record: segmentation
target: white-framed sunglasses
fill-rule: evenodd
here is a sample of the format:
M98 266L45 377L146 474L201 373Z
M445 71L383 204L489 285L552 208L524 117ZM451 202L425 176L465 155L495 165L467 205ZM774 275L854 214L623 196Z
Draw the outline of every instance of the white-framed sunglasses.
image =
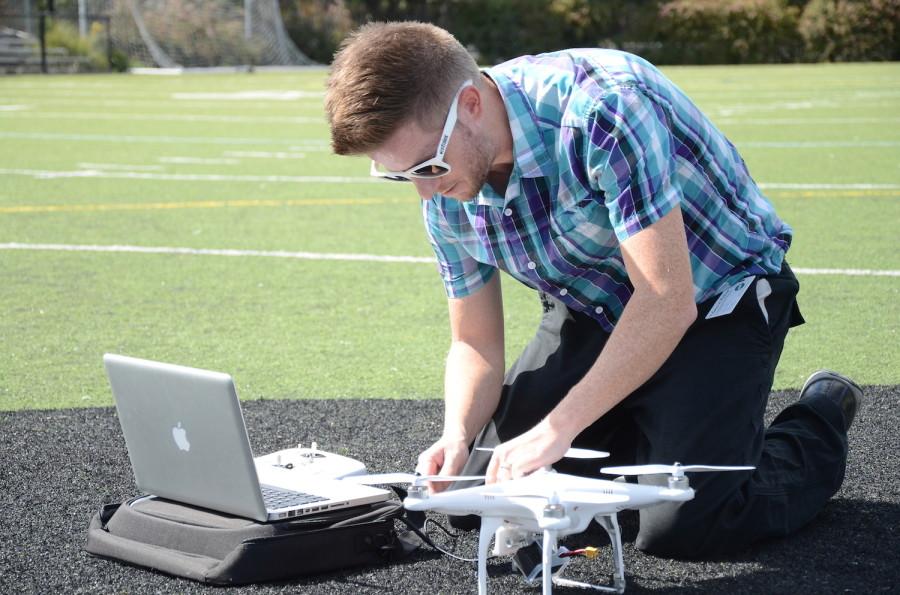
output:
M391 171L380 169L380 165L373 160L370 169L370 175L395 181L410 181L414 178L431 179L445 176L451 172L451 166L443 160L451 136L457 122L458 102L460 95L465 88L473 86L473 82L470 78L462 84L457 91L451 103L440 140L434 157L403 171Z

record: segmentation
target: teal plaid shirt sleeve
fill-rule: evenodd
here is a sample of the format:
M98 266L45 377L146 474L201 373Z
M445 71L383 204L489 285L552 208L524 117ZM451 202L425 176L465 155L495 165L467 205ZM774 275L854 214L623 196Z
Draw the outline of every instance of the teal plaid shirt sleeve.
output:
M621 242L656 222L681 203L681 195L672 182L675 173L674 144L665 110L637 87L621 86L608 92L593 107L588 114L585 138L585 162L591 186L603 197L616 238Z
M460 298L473 294L487 283L496 271L495 267L475 260L466 250L459 239L459 229L466 226L466 215L459 203L436 196L431 199L423 201L423 217L427 234L436 257L438 269L448 298ZM435 201L440 201L443 208L438 208Z

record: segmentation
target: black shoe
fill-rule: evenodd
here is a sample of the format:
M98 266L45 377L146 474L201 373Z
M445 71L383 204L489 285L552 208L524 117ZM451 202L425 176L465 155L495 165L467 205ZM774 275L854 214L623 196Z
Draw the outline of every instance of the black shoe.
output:
M840 407L844 417L845 432L849 429L856 414L860 407L862 399L862 389L854 382L848 378L835 372L827 370L819 370L811 375L806 381L800 393L800 400L820 397L828 399Z

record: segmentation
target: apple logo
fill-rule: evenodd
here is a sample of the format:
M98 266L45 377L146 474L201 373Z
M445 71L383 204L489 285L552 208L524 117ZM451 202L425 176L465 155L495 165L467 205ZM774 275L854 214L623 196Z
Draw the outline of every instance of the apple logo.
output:
M190 443L187 438L187 432L182 426L181 422L178 422L177 426L172 428L172 434L175 442L179 449L185 451L190 451Z

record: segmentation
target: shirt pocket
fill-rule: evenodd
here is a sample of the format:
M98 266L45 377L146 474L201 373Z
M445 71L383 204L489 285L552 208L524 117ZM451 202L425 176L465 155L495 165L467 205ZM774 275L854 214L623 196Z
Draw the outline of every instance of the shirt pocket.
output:
M557 260L574 265L591 267L607 258L619 255L619 243L610 223L607 208L602 202L586 197L568 209L560 210L553 219L550 232L554 252L550 255L550 259L555 265Z

